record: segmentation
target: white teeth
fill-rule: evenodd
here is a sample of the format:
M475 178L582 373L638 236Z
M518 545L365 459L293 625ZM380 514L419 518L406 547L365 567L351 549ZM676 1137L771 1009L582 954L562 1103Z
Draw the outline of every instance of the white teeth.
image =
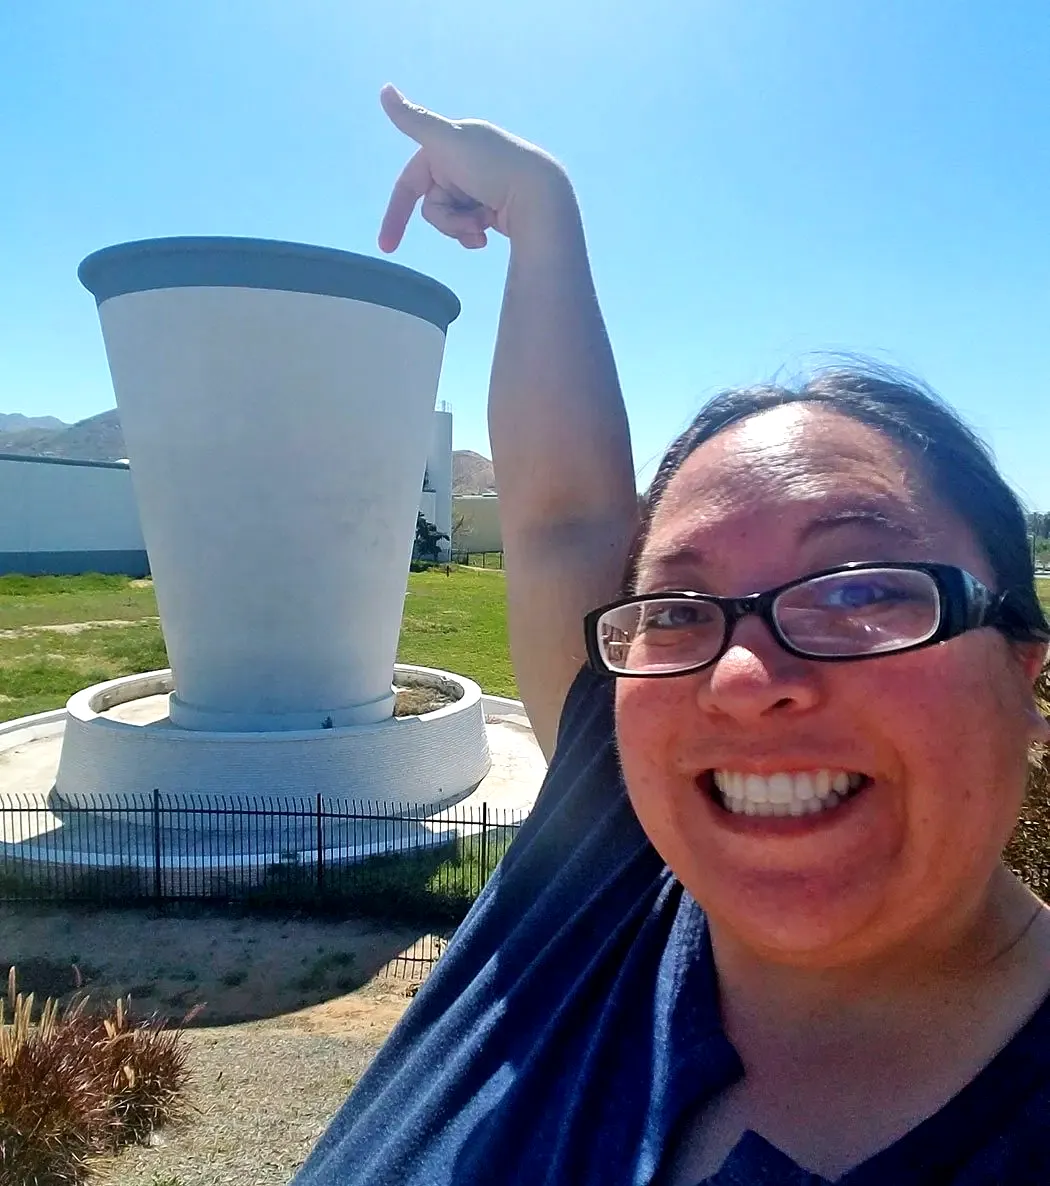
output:
M778 772L765 776L725 770L714 770L713 779L724 807L731 812L755 816L797 817L835 808L866 782L865 776L860 773L823 769L805 772Z
M748 775L744 781L745 799L755 803L765 803L769 800L767 780L757 775Z
M794 797L794 778L788 774L774 774L768 780L768 787L769 799L771 803L786 805L790 803Z
M816 796L816 792L813 778L808 774L803 772L795 775L794 780L794 795L796 799L803 801L812 799Z

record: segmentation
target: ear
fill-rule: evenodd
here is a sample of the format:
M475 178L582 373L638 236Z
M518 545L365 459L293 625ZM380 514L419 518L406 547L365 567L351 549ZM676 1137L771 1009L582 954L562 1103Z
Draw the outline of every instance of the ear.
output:
M1028 642L1015 642L1014 648L1029 683L1034 684L1050 658L1050 650L1047 643L1032 641Z
M1045 714L1050 711L1050 668L1047 668L1048 650L1047 644L1040 642L1027 642L1014 644L1015 652L1022 667L1026 680L1033 690L1028 711L1031 729L1031 741L1039 745L1050 745L1050 723Z

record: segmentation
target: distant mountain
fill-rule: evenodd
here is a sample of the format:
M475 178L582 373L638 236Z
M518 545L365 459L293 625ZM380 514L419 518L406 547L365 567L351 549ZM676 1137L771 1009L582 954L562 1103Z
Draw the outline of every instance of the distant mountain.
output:
M24 455L86 460L115 461L127 456L117 410L113 409L68 426L57 420L59 428L36 427L14 432L0 430L0 452Z
M18 430L17 424L32 419L15 415L0 416L0 453L83 460L114 461L127 456L117 409L112 409L70 425L51 417L41 417ZM495 492L496 488L492 464L488 458L469 450L455 450L452 456L453 494L477 494ZM15 421L15 430L4 428L5 422Z
M61 430L68 426L65 422L52 416L28 417L20 413L0 413L0 434L17 433L32 429Z
M478 494L496 492L496 487L492 461L477 453L469 450L455 450L452 456L452 494Z

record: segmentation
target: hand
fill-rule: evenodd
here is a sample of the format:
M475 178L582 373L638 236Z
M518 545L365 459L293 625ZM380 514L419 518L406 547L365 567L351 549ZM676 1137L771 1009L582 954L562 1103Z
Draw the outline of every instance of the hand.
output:
M545 198L554 193L572 194L561 167L544 151L486 122L475 120L452 121L408 102L392 85L382 89L381 104L394 125L420 146L395 183L379 235L379 246L385 253L397 249L417 203L422 198L422 217L442 233L472 249L485 247L490 228L512 238L531 208L542 205Z

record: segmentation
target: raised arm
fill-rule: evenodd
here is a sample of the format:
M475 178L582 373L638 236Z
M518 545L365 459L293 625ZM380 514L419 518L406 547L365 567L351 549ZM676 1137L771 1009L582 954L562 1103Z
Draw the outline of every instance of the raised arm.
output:
M407 103L392 87L383 91L383 106L395 124L421 146L396 183L379 239L383 250L394 250L420 197L424 219L468 248L483 247L492 228L510 237L511 254L490 384L489 423L505 553L511 650L518 682L537 739L548 757L553 751L560 712L571 681L584 659L582 617L588 609L615 596L637 517L637 499L627 422L614 363L592 281L581 220L572 188L560 166L541 150L480 121L449 121Z

